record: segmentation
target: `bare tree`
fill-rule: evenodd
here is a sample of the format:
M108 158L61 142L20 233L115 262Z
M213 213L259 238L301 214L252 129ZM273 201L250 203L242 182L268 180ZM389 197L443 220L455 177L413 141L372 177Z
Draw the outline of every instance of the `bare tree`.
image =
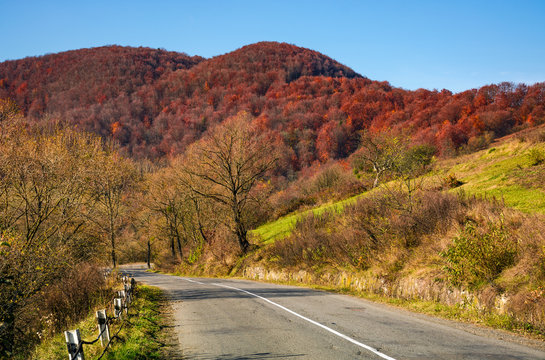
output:
M97 138L70 131L56 131L50 135L30 134L20 127L5 128L13 118L5 117L0 125L3 130L0 134L0 321L0 357L11 352L17 344L28 343L28 336L32 337L32 317L27 310L43 299L39 296L52 284L59 281L74 264L91 259L97 244L86 236L87 225L85 213L91 204L86 180L88 175L87 170L100 142Z
M242 252L248 251L249 245L247 236L249 219L248 206L252 199L252 191L256 185L274 165L277 159L275 152L270 143L251 126L251 117L246 113L240 113L210 131L208 135L189 148L185 159L182 178L185 185L194 193L204 198L212 200L215 204L223 209L229 221L230 228L237 239Z
M193 213L192 208L192 204L186 190L177 186L178 181L171 167L168 167L150 175L147 182L148 194L146 202L146 207L160 216L158 223L158 230L168 238L169 246L172 258L176 258L176 247L180 258L183 258L183 246L187 241L187 232L185 231L192 220Z
M120 156L121 155L110 144L105 150L95 156L93 171L89 179L91 188L91 193L96 203L93 208L94 212L90 219L109 237L112 264L115 269L117 264L116 249L116 240L122 217L126 209L125 207L124 198L134 184L137 174L136 169L132 162Z
M363 131L361 138L361 144L359 149L354 155L353 160L355 171L366 171L371 170L375 176L373 187L377 187L381 178L388 172L394 170L399 163L406 149L406 143L401 137L386 133L372 135L367 131Z

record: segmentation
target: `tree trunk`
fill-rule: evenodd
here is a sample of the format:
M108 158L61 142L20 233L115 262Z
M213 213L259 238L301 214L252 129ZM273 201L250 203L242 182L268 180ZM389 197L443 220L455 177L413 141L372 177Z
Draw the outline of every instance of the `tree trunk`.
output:
M183 259L183 255L181 241L180 236L178 233L176 237L177 243L177 244L180 256L180 259Z
M373 185L373 188L376 188L378 185L379 179L379 175L377 172L376 175Z
M381 168L377 168L376 166L374 166L375 176L376 174L375 179L373 184L373 188L375 188L379 185L379 181L381 176L384 171L385 170Z
M207 238L204 232L204 227L202 224L200 212L197 200L193 199L195 200L193 200L196 212L199 231L205 243L206 241L207 243Z
M2 326L0 326L0 357L7 356L6 358L10 358L13 348L15 337L15 310L13 304L5 306Z
M175 258L176 257L175 244L174 238L175 237L171 236L170 243L171 252L172 258Z
M113 268L115 269L117 264L116 260L115 245L115 228L114 224L113 211L110 206L109 213L109 218L110 222L109 227L111 242L111 246L112 250L111 251Z
M111 252L112 260L113 267L115 270L117 262L116 261L115 244L115 236L113 232L111 234L111 242L112 250Z
M238 209L234 208L235 233L236 234L239 245L243 253L246 253L249 248L249 243L247 239L247 231L244 225L243 218L242 220L242 215Z
M149 238L148 237L147 246L147 265L149 270L151 267L151 263L150 265L151 259L151 242Z
M247 231L242 230L242 231L237 229L237 230L236 234L238 239L239 245L243 253L246 253L248 250L250 245L247 239L246 232Z
M205 234L202 226L199 220L199 231L202 237L204 242L207 242L207 238Z

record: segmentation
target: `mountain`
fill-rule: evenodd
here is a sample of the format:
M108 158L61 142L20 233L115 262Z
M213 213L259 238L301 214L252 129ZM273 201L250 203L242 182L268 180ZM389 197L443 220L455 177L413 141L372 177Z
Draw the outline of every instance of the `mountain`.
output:
M358 130L366 129L375 132L391 129L403 131L411 135L416 142L433 144L444 155L462 148L477 149L494 138L527 127L545 122L545 82L532 85L505 83L490 85L456 94L447 91L409 90L392 87L389 83L370 80L332 59L315 51L284 43L261 42L209 59L156 49L113 46L78 50L0 63L0 98L12 98L17 102L29 120L36 122L60 121L119 141L125 153L136 158L156 158L179 154L211 126L240 111L247 111L254 115L256 123L285 154L282 165L286 174L316 162L347 157L358 147Z
M189 68L201 61L200 57L190 57L184 54L146 48L132 48L116 46L106 46L97 48L77 50L37 57L29 57L21 60L7 61L0 64L0 97L12 96L30 117L39 117L46 113L66 112L79 107L87 107L97 103L101 104L124 93L129 95L144 85L155 82L161 77L175 70Z

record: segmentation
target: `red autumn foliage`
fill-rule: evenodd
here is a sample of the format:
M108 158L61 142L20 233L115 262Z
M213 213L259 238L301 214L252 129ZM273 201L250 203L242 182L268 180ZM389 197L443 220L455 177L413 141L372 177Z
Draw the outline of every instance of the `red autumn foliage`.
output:
M393 87L389 83L369 80L345 66L318 52L283 43L263 42L247 46L227 54L208 59L154 49L111 46L73 51L0 63L0 98L13 98L31 121L41 121L47 113L47 119L59 120L119 141L124 152L137 158L170 156L182 152L211 126L244 110L255 116L257 125L263 132L270 132L269 138L286 151L281 170L284 174L298 170L313 163L345 158L358 148L358 130L368 129L372 132L398 130L411 135L416 142L433 144L445 155L468 143L481 143L477 139L504 135L524 127L535 126L545 122L545 82L532 85L505 83L489 85L455 94L447 90L433 91L421 89L410 91Z

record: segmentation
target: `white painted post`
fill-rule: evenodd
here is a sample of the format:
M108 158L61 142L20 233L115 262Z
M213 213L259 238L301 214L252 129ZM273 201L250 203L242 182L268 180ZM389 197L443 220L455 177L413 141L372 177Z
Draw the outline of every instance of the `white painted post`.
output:
M128 306L130 303L130 293L126 288L124 291L125 296L124 297L124 302L125 306Z
M115 298L114 301L114 316L117 318L121 318L123 306L121 298Z
M121 299L125 299L126 295L126 294L125 290L120 290L116 293L118 293L118 297L123 298Z
M107 319L107 315L106 310L97 310L96 315L98 322L99 334L101 334L100 338L101 340L101 344L103 347L107 345L110 340L109 328Z
M104 269L103 271L103 275L106 280L111 274L111 269Z
M69 360L84 360L83 346L78 353L77 351L81 342L81 337L79 329L74 330L65 331L65 338L67 346L69 356Z
M126 305L130 305L132 298L132 289L130 284L125 284L124 286L125 290L125 294L126 294L125 298L125 302L128 304Z
M126 314L128 313L127 295L128 294L124 291L126 290L119 290L118 293L118 297L122 299L122 310L123 308Z

